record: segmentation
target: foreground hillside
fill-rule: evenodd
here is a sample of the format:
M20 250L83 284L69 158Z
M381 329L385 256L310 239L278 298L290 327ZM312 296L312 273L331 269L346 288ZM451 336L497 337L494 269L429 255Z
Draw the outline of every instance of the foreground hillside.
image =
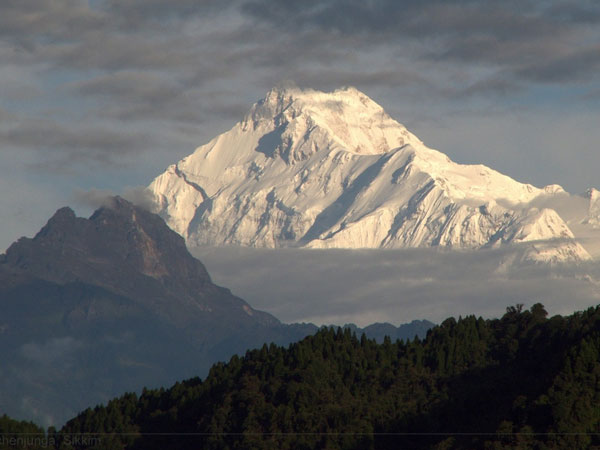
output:
M144 390L141 396L127 394L103 406L87 410L66 424L56 443L64 448L132 449L253 448L306 449L313 448L454 448L461 449L484 448L589 448L600 443L600 396L600 306L568 317L555 316L548 320L542 304L536 304L527 312L519 306L510 307L501 319L485 320L471 316L457 320L451 318L431 330L425 340L376 342L344 330L326 329L286 348L273 345L247 352L243 358L235 356L226 364L215 364L205 380L195 378L176 384L169 389ZM88 445L68 446L81 433L99 438Z

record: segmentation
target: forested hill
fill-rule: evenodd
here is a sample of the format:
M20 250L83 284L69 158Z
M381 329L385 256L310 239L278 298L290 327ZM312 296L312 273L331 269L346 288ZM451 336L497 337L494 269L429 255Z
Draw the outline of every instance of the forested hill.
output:
M556 316L549 319L542 305L537 303L529 310L522 310L521 306L509 307L502 319L486 320L472 316L447 320L429 331L426 339L406 342L385 340L382 344L353 334L350 330L326 329L286 348L270 345L214 366L205 380L191 379L161 390L144 390L140 397L128 393L104 406L87 410L66 424L56 443L64 448L141 449L253 448L302 449L325 448L365 449L406 448L462 449L485 448L589 448L600 443L600 413L600 307L566 317ZM98 440L77 440L78 433L97 433Z

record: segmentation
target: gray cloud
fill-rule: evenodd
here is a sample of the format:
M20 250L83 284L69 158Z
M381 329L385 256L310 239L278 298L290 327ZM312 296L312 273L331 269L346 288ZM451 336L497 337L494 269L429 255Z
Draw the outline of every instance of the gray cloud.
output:
M568 81L587 80L595 78L600 67L600 44L599 44L568 52L564 52L547 61L541 61L537 64L528 66L518 70L518 74L524 77L537 81L563 82Z
M160 104L179 94L180 90L175 84L164 79L153 73L128 71L121 71L86 80L74 84L73 88L80 93L86 95L93 95L113 97L120 97L126 102L134 101L135 99L142 98L149 102L154 102Z
M333 90L340 87L341 80L346 80L344 85L371 87L376 87L384 85L394 89L402 88L406 89L413 88L427 88L436 89L435 85L424 75L408 68L398 67L363 72L347 69L333 68L329 67L318 70L300 70L293 79L301 87L308 87L327 90Z
M29 51L38 63L44 62L55 70L71 70L80 74L62 90L72 98L88 99L86 106L89 114L116 121L163 121L165 128L175 123L201 123L212 120L238 118L249 105L238 100L240 88L232 89L231 96L210 99L211 94L246 73L243 83L267 89L282 80L293 79L301 85L327 89L350 84L364 87L411 90L416 97L438 96L451 98L513 94L523 88L514 79L562 81L595 73L589 61L594 51L583 46L576 55L569 44L578 42L579 12L565 5L549 5L560 11L556 20L534 2L519 2L520 8L514 8L514 3L476 2L342 2L336 0L304 3L259 1L203 2L150 0L105 1L90 5L80 0L53 0L32 12L29 2L9 2L2 6L7 23L2 34L11 41L26 39L33 43ZM111 160L110 144L101 141L109 134L87 130L77 131L63 123L53 135L65 148L66 159L75 159L88 150L92 160ZM458 73L436 70L445 61L461 61L474 65L491 64L498 68L489 75ZM132 143L131 132L120 129L109 140L122 148ZM15 66L32 64L33 59L23 60L13 55ZM11 139L25 143L26 137L14 129ZM37 145L36 130L32 130L29 145ZM72 153L69 148L80 147L81 151ZM77 136L87 136L83 142Z
M53 120L43 119L25 119L14 120L14 125L0 130L0 146L28 149L37 152L40 156L34 164L40 167L55 170L63 169L67 170L77 164L84 164L119 165L129 156L137 154L148 145L148 137L142 134L125 132L107 127L85 125L81 126L66 126Z
M200 117L193 109L198 100L197 96L190 96L185 87L151 72L139 71L120 71L74 83L70 87L76 94L95 97L104 104L102 112L103 116L117 119L138 121L151 118L188 120L196 123L201 121Z
M138 206L151 212L156 212L158 207L156 203L154 195L144 186L139 186L135 187L126 187L120 195L125 199L130 202Z
M207 120L217 117L221 118L240 119L249 106L235 103L227 103L227 99L232 93L208 93L189 82L178 82L148 71L119 71L87 80L74 83L67 87L67 90L86 97L92 97L103 104L101 115L107 118L125 121L141 122L147 120L172 121L197 125Z
M14 123L14 122L17 118L17 116L9 111L0 107L0 122L9 123Z
M103 14L90 8L87 3L80 0L48 0L40 3L34 0L5 0L0 7L0 37L7 39L27 51L34 51L43 38L61 41L76 39L87 32L101 28L107 25L107 17Z
M449 93L451 95L453 94L457 97L468 97L480 95L487 96L491 94L498 95L511 95L524 90L523 86L515 81L501 77L491 77L476 81L465 87Z
M548 13L551 14L559 20L565 21L569 23L594 24L600 22L600 5L593 0L586 0L578 2L568 1L557 2L551 7L549 9Z
M26 71L21 67L17 65L7 64L3 64L0 68L0 79L2 82L0 85L0 98L13 102L26 101L31 101L40 96L41 92L39 85L35 77L30 71ZM0 120L4 119L0 111Z
M129 26L139 26L150 21L155 22L164 23L170 19L175 20L188 19L191 17L196 17L209 18L239 3L237 0L205 0L201 1L191 0L177 0L173 1L157 0L108 0L104 3L103 8L107 13L118 18Z
M115 193L109 190L92 188L88 190L76 189L73 194L73 201L77 204L94 210L102 206L110 204L110 199L115 196Z
M90 189L88 190L76 189L73 194L73 200L75 203L90 209L94 210L102 206L111 205L114 197L119 195L128 201L142 208L152 212L156 210L156 204L153 194L144 186L124 188L122 192L116 193L110 190L102 189Z
M215 281L230 288L257 308L268 311L286 322L307 321L342 324L348 322L364 325L378 321L398 324L417 319L442 320L449 316L472 314L494 317L501 315L507 306L522 303L530 306L537 302L544 303L551 314L563 314L596 304L600 298L599 284L580 279L582 274L590 274L600 280L600 269L594 264L583 267L552 268L534 265L510 266L511 249L468 252L442 251L430 249L384 250L313 250L283 249L279 250L228 248L200 248L191 250L204 263Z
M439 63L444 61L465 62L474 65L491 65L518 79L552 82L577 81L595 74L595 65L588 62L597 52L594 44L599 34L589 27L600 14L600 7L590 2L540 2L436 1L430 2L390 1L370 2L331 0L298 3L263 0L216 2L137 0L100 2L97 8L79 0L52 0L34 8L27 2L9 2L2 5L1 34L12 41L31 41L31 50L36 57L54 64L79 70L167 70L165 81L184 70L196 73L195 82L234 76L241 66L274 66L283 78L316 62L326 64L343 57L347 58L358 50L379 47L391 48L413 61L426 60ZM369 73L354 67L354 71L369 79ZM380 83L390 80L389 73Z
M497 2L477 1L423 2L393 1L369 2L330 0L297 4L290 2L275 4L267 0L256 0L245 3L243 10L258 21L268 23L281 32L287 29L308 30L353 36L360 35L363 45L385 45L391 42L407 47L413 57L439 61L443 60L498 67L518 79L552 82L575 82L584 77L591 77L596 73L595 63L589 64L589 56L595 55L598 32L591 31L587 25L600 15L600 8L596 5L551 2Z

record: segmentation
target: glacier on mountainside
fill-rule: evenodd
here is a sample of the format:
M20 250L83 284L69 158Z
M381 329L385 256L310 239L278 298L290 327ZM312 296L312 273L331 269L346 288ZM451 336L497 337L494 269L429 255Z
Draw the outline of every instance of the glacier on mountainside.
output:
M517 243L526 249L524 259L543 262L586 261L590 256L555 210L528 206L533 200L564 194L564 190L556 184L541 188L518 182L485 166L456 164L441 152L429 148L366 95L349 86L330 93L294 88L274 89L252 107L249 113L230 130L218 136L160 174L149 186L157 202L159 215L192 246L233 245L256 247L372 248L434 247L472 249Z

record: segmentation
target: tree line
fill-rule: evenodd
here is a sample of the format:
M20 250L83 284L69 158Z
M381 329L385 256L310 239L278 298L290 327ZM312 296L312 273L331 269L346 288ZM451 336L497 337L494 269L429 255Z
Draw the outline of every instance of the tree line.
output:
M205 379L193 378L176 384L167 389L144 389L140 395L131 392L100 406L85 410L58 431L51 429L46 432L56 449L316 449L397 449L517 449L600 448L600 307L566 316L548 317L543 305L536 304L526 311L522 305L510 306L502 318L485 320L474 316L450 318L430 330L425 339L399 340L384 339L383 344L341 328L327 328L285 348L271 344L214 365ZM9 431L6 417L0 424ZM15 427L25 423L13 421Z

